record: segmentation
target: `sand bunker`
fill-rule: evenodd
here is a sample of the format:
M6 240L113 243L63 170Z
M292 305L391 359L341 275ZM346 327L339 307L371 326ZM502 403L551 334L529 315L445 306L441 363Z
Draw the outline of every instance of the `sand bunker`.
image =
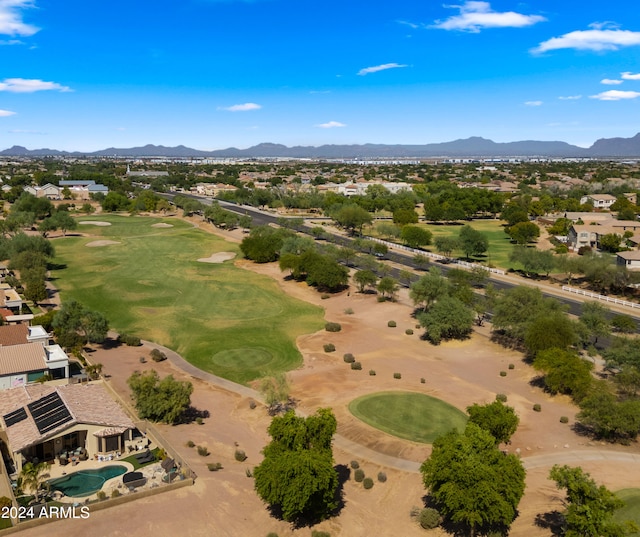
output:
M120 242L108 240L97 240L86 244L87 247L99 247L113 245L121 244Z
M198 259L199 262L210 263L221 263L228 260L235 258L236 254L231 252L220 252L212 255L208 258L202 258Z
M79 224L82 225L91 225L103 227L107 226L111 226L111 223L102 221L80 221Z
M158 223L151 225L151 227L156 228L170 228L175 227L171 224L165 223Z

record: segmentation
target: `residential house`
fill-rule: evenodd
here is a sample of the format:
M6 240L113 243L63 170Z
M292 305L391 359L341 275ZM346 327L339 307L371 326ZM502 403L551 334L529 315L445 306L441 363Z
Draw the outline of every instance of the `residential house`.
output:
M616 197L609 194L590 194L583 196L580 200L581 204L591 203L595 209L609 209L612 204L616 202Z
M8 324L0 326L0 346L5 346L22 345L28 343L40 343L46 346L49 342L50 336L43 327L39 325L35 326L29 326L26 324Z
M0 391L42 380L46 376L56 379L69 379L69 358L59 345L44 345L41 341L23 344L0 346Z
M101 382L92 382L88 384L73 384L61 386L41 385L29 385L0 392L0 410L3 442L0 442L4 456L13 459L16 472L20 472L25 462L52 461L63 453L85 449L89 459L103 453L124 451L125 441L130 439L135 425L126 413L111 397Z
M630 251L618 252L616 256L616 264L619 266L623 266L630 270L640 270L640 250L632 250Z
M58 200L62 199L61 188L57 186L50 183L48 183L42 186L35 186L29 185L24 187L24 191L29 193L38 198L47 198L51 200Z
M636 221L618 220L607 220L604 224L600 225L573 224L570 228L568 234L568 241L570 246L574 251L584 246L589 246L593 248L599 248L601 236L612 234L616 234L622 236L629 230L632 234L631 240L640 232L640 222Z

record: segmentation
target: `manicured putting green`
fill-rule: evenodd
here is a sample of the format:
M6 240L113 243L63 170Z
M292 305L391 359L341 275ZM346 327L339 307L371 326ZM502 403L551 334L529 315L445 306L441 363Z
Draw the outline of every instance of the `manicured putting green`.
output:
M463 412L443 401L420 393L400 391L379 392L363 396L352 401L349 405L349 409L353 415L368 424L389 434L405 439L423 443L431 443L440 436L449 432L453 429L464 430L468 418Z
M247 347L222 351L214 354L212 358L213 363L225 367L247 368L252 367L263 367L268 365L273 359L272 354L266 349Z
M614 520L619 523L628 520L633 520L640 528L640 488L631 488L618 491L614 494L625 502L625 506L616 512L614 516ZM629 537L640 537L640 532L629 534Z

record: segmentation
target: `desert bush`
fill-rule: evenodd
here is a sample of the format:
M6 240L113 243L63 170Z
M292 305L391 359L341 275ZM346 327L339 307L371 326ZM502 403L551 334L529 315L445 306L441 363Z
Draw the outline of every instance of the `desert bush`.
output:
M354 310L351 308L346 308L344 311L344 313L348 315L352 315L354 314Z
M0 497L0 508L11 507L13 504L12 500L8 497L7 496L4 496Z
M312 537L331 537L330 533L328 532L323 531L313 530L311 536Z
M386 482L387 480L387 476L385 472L379 472L377 476L378 481L382 483Z
M127 346L141 346L142 344L140 338L136 336L125 334L120 334L119 339L119 340Z
M507 376L507 372L505 371L500 371L500 375L501 377L505 377Z
M354 480L357 482L361 482L364 480L365 476L365 474L363 470L359 468L354 471Z
M344 362L348 363L352 363L355 362L355 358L353 354L351 353L347 353L343 355L343 358Z
M234 455L235 460L239 462L243 462L247 459L247 455L244 451L240 449L236 449Z
M187 440L186 446L190 448L191 448L195 447L195 443L191 440L189 440L188 442Z
M355 470L356 468L357 470L360 466L358 461L356 460L352 460L350 463L350 467Z
M209 452L207 447L205 446L197 446L197 451L199 455L205 457L209 455Z
M373 487L374 483L373 479L369 477L367 477L363 479L363 487L368 490L369 489L370 489Z
M163 361L167 359L167 357L164 353L157 349L153 349L150 354L153 361L155 362L159 362Z
M503 402L503 403L507 402L507 395L505 394L499 393L501 394L497 394L495 399L498 401Z
M425 508L420 511L419 518L419 522L421 527L425 529L433 529L437 527L440 523L440 516L439 512L435 509L431 508Z
M249 406L252 410L256 408L257 406L257 404L252 398L249 402Z
M511 363L508 365L508 369L510 370L514 370L515 368L515 364Z
M393 374L393 378L396 379L401 379L401 373L396 372L396 373Z
M107 493L101 490L97 492L97 496L96 494L98 500L101 501L105 500L107 497Z
M381 303L386 301L387 300L386 297L379 295L376 298L377 302Z
M199 416L195 418L197 419L195 420L198 425L203 425L204 423L203 419L201 419L203 418Z
M372 369L370 371L369 369L369 374L370 376L374 376L376 375L376 371Z
M323 293L322 295L321 293L321 299L324 300L328 299L332 296L331 295L327 293Z
M208 463L207 466L208 470L214 472L212 471L217 471L222 469L223 468L221 463L219 462L215 462L217 463Z
M247 468L245 471L246 477L251 478L253 477L253 473L251 468Z
M425 378L421 378L420 381L423 385L424 384L426 383L426 379Z
M139 358L139 362L143 364L146 363L146 358L143 356L142 356Z
M340 332L341 330L341 326L339 323L333 322L327 322L325 325L325 330L329 332Z
M111 498L116 498L120 496L121 496L121 492L117 489L113 489L112 493L111 494Z
M388 320L387 326L390 327L396 327L397 325L397 323L395 321L391 320L389 322Z
M539 404L534 404L533 406L533 410L537 412L541 412L541 405Z
M419 329L423 327L419 324L416 324L415 327L415 329Z
M354 370L362 370L362 366L361 362L357 361L352 363L351 364L351 369Z
M560 419L560 423L561 423L565 424L569 422L569 418L566 416L561 416Z
M269 532L266 537L279 537L277 533L273 532Z
M323 346L324 352L328 353L333 352L337 349L336 348L334 344L330 343L328 344L324 344Z
M413 335L414 333L413 329L406 329L405 332L406 335Z

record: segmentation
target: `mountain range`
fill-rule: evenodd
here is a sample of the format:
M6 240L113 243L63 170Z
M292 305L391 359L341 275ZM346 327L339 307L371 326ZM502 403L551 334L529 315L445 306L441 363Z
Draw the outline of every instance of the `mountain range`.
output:
M599 139L590 148L583 148L560 141L522 141L503 143L497 143L481 137L472 137L448 142L419 145L393 145L381 144L300 146L288 147L284 145L269 143L262 143L246 149L229 148L209 151L197 150L180 145L175 147L167 147L160 145L148 145L130 148L110 148L93 152L69 152L50 149L29 150L21 146L16 146L0 151L0 156L43 157L49 156L94 157L202 157L227 158L390 158L469 157L571 157L594 158L640 158L640 133L630 138L619 138Z

